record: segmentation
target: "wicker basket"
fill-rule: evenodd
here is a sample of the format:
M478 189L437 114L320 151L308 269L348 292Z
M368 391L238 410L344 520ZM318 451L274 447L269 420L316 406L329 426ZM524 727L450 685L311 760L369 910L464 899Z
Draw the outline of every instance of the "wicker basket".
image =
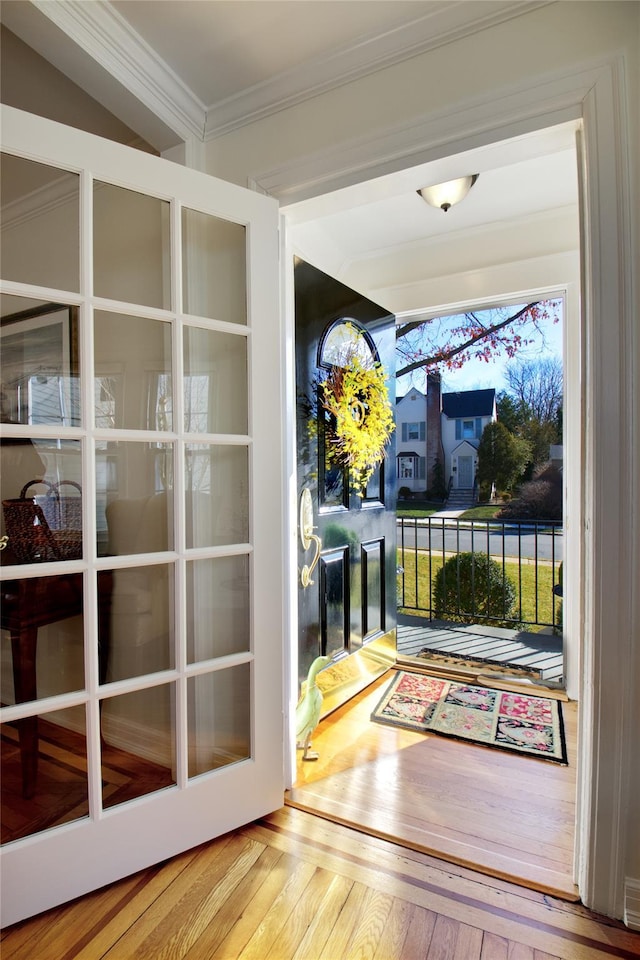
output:
M25 563L77 559L82 556L82 499L80 486L73 481L62 481L58 484L52 484L45 480L34 479L23 486L19 498L2 501L8 545L19 562ZM62 484L70 484L79 491L79 496L60 496L59 489ZM27 496L28 488L38 484L48 487L46 495Z

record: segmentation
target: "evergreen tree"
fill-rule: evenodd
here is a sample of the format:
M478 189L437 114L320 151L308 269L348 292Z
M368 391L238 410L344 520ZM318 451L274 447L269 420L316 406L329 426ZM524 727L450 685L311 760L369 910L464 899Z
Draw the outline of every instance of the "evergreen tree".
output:
M531 458L531 447L527 441L511 433L504 424L498 421L488 424L484 429L478 450L478 467L477 476L480 484L491 486L493 483L499 491L511 491L521 478L526 467Z
M523 415L521 409L512 396L502 390L496 397L497 418L511 433L518 434L523 422Z

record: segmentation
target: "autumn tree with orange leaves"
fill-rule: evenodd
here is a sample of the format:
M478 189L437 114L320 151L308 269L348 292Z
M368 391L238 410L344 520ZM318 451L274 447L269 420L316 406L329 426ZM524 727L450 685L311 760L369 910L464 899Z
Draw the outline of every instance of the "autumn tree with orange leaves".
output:
M536 342L544 342L545 327L560 320L560 305L558 301L537 301L515 308L503 307L481 312L472 311L453 317L441 317L413 320L400 324L396 329L397 379L420 369L445 371L458 369L471 359L490 361L503 354L510 358L515 357L522 348Z

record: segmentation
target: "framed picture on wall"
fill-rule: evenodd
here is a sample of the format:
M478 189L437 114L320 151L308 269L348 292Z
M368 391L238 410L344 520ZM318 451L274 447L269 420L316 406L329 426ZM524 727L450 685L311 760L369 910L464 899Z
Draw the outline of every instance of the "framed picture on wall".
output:
M2 409L2 422L31 425L80 426L78 326L77 307L49 303L1 316L0 322L0 338Z

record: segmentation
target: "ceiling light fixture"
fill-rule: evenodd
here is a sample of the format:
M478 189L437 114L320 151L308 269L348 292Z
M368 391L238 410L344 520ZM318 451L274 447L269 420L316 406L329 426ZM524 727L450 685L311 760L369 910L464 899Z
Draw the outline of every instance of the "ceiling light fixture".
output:
M420 189L416 192L429 204L446 212L455 204L463 200L478 179L479 174L475 174Z

